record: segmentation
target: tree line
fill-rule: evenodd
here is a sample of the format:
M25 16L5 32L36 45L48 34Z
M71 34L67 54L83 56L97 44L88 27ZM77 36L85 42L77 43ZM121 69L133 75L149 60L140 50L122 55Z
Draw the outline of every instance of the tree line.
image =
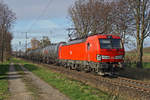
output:
M0 61L3 62L5 60L9 59L9 58L11 55L11 49L12 51L11 46L11 41L13 37L12 36L12 32L11 34L10 30L16 18L14 13L13 13L11 9L9 9L7 5L2 2L4 1L0 1Z
M35 39L37 38L32 38L31 41L31 48L27 49L29 50L27 51L32 50L40 48L43 48L51 44L51 42L49 38L47 37L49 36L42 36L44 37L40 40Z
M69 14L72 21L73 27L73 36L77 38L84 38L88 36L88 35L99 34L99 33L104 34L113 34L118 35L121 37L124 44L135 44L135 45L137 52L137 67L142 67L143 47L144 40L149 36L150 36L150 0L112 0L108 2L108 0L77 0L74 4L74 5L69 8Z

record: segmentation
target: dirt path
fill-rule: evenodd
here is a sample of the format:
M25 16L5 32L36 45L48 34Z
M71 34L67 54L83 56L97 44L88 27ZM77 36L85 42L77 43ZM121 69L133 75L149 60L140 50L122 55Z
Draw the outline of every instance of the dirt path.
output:
M27 90L24 83L23 82L21 78L22 76L20 74L19 75L17 71L15 71L15 69L12 63L10 66L10 67L8 75L9 79L8 77L9 81L9 90L11 95L9 99L7 100L33 100L33 98L31 94L31 92L27 91Z
M69 100L69 98L68 98L57 90L58 89L55 89L42 80L41 79L30 72L22 66L20 67L24 70L26 78L28 78L29 81L30 79L30 83L31 81L33 85L34 83L34 87L37 87L38 92L40 90L39 94L40 93L39 95L38 93L39 98L38 96L39 99L37 100Z
M9 85L9 90L11 95L9 99L8 97L8 100L71 100L68 98L57 90L58 89L55 89L42 80L38 77L33 74L23 67L21 65L21 68L24 72L24 74L20 74L16 71L14 65L13 67L13 63L12 65L11 63L8 75L9 79L8 77ZM36 87L36 93L33 93L33 91L31 89L35 89ZM31 85L32 88L30 89L29 88L27 85Z

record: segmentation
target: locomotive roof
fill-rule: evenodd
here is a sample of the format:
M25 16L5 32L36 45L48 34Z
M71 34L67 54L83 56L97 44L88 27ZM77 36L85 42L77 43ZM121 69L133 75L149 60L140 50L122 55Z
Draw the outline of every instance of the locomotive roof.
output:
M70 41L64 44L65 45L70 45L80 43L85 42L87 38L83 39L82 39Z
M73 40L68 42L62 45L69 45L81 43L85 42L88 37L98 36L99 37L100 36L102 38L107 38L107 36L112 36L114 38L120 38L120 37L115 35L109 34L94 34L96 35L91 35L85 38L81 39Z

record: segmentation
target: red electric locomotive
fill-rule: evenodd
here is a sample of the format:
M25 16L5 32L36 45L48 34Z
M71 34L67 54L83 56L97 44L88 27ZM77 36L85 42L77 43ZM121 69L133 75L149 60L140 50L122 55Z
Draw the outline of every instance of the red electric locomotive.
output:
M108 74L112 74L118 69L123 66L122 65L123 61L125 52L121 40L119 36L109 35L92 35L94 36L90 36L85 39L76 40L61 44L60 45L58 48L58 58L59 64L61 64L72 69L82 70L91 71L97 72L98 74L103 75Z
M101 34L97 35L90 36L84 39L76 40L71 41L67 43L63 42L62 42L55 44L48 45L47 47L36 49L38 50L33 50L29 52L28 53L28 57L30 60L41 61L45 63L56 63L72 69L80 70L91 71L95 72L101 75L109 74L113 74L118 69L123 66L122 65L123 61L125 52L121 40L119 36L109 35L99 35Z

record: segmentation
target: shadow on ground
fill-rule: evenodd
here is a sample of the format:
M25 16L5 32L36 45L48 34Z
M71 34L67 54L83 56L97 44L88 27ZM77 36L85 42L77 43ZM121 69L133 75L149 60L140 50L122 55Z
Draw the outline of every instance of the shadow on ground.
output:
M0 80L3 80L8 78L7 75L7 74L9 70L9 64L0 64Z
M144 69L140 68L133 68L127 67L125 68L119 72L120 75L125 77L139 80L150 80L150 69L148 68L142 68Z
M9 66L11 65L7 64L0 64L0 80L11 80L15 79L22 78L21 76L16 76L20 74L21 74L21 73L15 74L17 73L12 74L8 74L9 70ZM20 71L22 71L21 68L17 68L18 73ZM14 66L20 66L18 64L14 64ZM32 68L32 70L36 70L36 66L35 68ZM10 72L14 72L16 71L12 71ZM24 74L25 74L27 73L22 73ZM28 66L27 64L26 66ZM10 76L12 77L9 77Z

